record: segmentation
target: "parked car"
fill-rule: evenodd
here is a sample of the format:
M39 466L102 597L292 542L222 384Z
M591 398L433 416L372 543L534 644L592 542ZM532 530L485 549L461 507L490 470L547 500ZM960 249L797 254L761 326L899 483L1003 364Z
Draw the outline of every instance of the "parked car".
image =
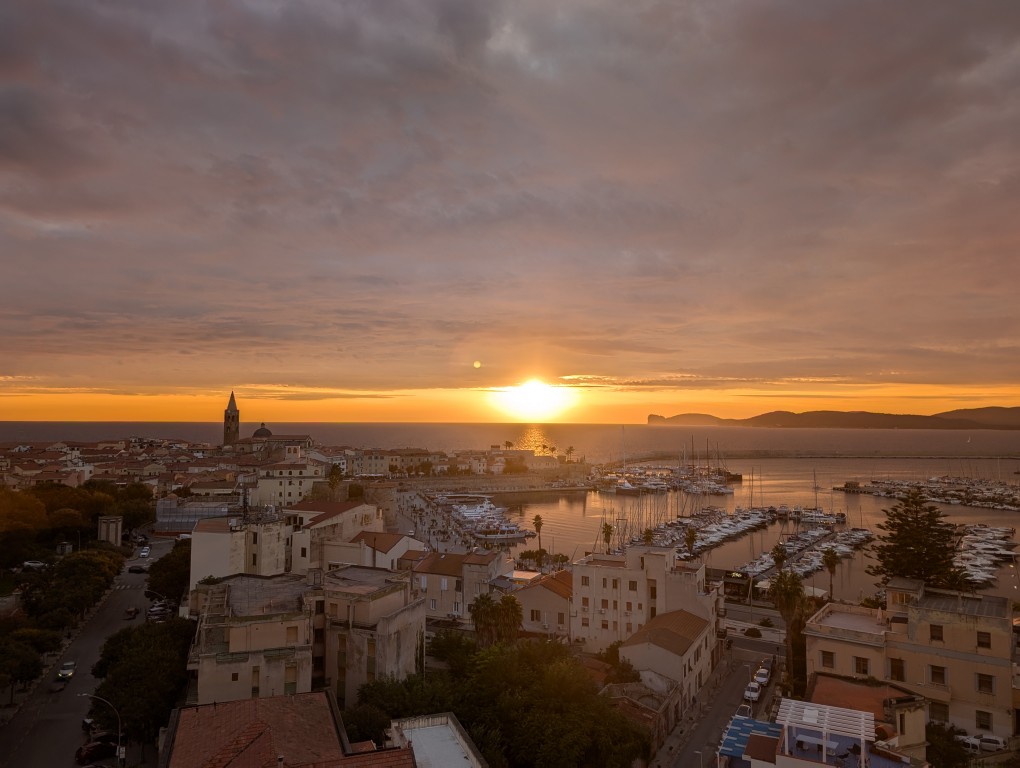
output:
M28 560L23 562L22 567L29 570L42 570L48 567L46 563L42 561L36 560Z
M148 566L139 564L133 564L128 567L128 573L148 573L149 569Z
M139 555L141 558L145 558L149 557L151 551L149 546L145 546L140 550Z
M96 760L117 756L117 745L115 741L102 740L98 741L93 740L79 747L75 754L75 760L80 765Z
M750 705L746 704L741 704L736 711L735 716L738 717L745 717L749 718L752 717L752 709Z
M754 681L758 682L762 687L767 686L770 678L770 674L768 669L763 668L759 668L756 672L754 676Z
M128 620L132 620L136 618L140 610L136 607L132 606L133 607L126 608L124 612L124 619Z
M972 736L958 735L956 737L970 752L994 752L1007 750L1008 745L1006 740L1001 737L990 734L976 734Z
M752 702L757 702L760 697L762 688L759 683L753 681L748 684L743 695L744 700Z
M63 662L57 673L57 680L70 680L74 675L76 671L76 662L71 660Z

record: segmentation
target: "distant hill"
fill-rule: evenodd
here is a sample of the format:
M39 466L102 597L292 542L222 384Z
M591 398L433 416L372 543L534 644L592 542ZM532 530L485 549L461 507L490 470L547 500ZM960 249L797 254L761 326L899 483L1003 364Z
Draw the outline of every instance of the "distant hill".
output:
M1020 429L1020 407L991 407L985 408L956 410L929 416L897 414L887 414L858 411L814 411L799 413L784 411L775 411L744 419L724 419L705 414L691 413L665 417L653 414L648 416L647 423L652 425L713 426L742 426L776 428L837 428L860 429Z

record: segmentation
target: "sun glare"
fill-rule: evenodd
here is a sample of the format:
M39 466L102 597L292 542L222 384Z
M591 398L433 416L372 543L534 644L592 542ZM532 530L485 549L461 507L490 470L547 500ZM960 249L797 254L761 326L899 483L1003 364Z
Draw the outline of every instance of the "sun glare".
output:
M568 387L552 386L537 379L533 379L519 385L492 392L492 399L495 406L510 416L519 420L539 422L554 419L575 404L576 394Z

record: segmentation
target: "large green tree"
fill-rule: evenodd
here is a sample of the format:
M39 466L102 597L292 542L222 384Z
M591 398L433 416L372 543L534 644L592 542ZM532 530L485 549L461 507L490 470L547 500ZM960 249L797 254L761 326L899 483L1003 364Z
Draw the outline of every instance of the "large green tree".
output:
M876 526L884 533L871 549L871 556L877 562L866 569L869 574L880 577L883 584L896 577L920 580L930 586L958 586L961 582L961 572L953 563L959 545L954 526L945 520L939 508L927 502L918 490L912 490L890 509L884 510L887 519Z
M805 620L806 599L801 577L793 570L779 570L771 580L770 591L771 598L785 625L786 667L791 686L796 690L803 676L795 663L795 647L802 637L802 632Z
M822 563L829 574L829 594L828 598L831 602L833 598L834 580L835 572L841 561L839 554L833 548L829 547L823 553Z
M190 571L191 541L187 540L176 541L174 548L166 555L153 562L150 567L148 579L148 588L174 601L179 601L189 588Z

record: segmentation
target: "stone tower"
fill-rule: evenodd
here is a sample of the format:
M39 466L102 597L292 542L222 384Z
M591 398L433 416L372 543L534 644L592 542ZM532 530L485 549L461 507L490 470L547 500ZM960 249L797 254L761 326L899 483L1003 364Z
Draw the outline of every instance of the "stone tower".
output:
M224 412L223 441L223 446L233 445L239 440L239 412L235 400L234 392L232 390L228 406Z

